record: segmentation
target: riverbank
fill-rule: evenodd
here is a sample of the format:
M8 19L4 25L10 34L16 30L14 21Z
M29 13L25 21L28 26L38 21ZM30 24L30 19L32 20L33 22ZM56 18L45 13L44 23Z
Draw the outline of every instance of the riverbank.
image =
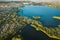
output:
M33 21L31 25L32 27L36 28L37 31L41 31L51 38L53 38L60 39L60 35L59 37L60 33L60 28L59 30L60 26L56 27L57 28L53 28L49 27L51 28L46 27L42 27L44 26L40 23L36 21Z

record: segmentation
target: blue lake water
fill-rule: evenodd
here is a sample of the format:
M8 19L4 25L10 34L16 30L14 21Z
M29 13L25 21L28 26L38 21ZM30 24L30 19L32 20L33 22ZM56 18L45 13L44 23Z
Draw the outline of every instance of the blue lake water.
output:
M51 17L56 16L60 16L60 8L55 8L44 6L23 6L25 7L20 7L19 10L22 9L22 11L17 13L20 15L25 16L26 16L32 19L33 19L32 16L40 16L42 17L38 20L36 20L40 22L44 25L42 26L51 27L58 27L56 26L60 25L60 20L57 20Z

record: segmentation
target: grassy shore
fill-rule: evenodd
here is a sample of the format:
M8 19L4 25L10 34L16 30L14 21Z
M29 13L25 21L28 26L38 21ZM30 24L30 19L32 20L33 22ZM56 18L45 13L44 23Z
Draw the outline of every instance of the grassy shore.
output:
M33 16L34 19L40 19L42 17L38 16Z
M40 23L36 21L33 21L31 25L32 27L36 28L37 31L39 31L39 30L43 32L48 36L51 38L55 38L60 40L60 24L59 26L55 28L51 28L43 27L44 26Z
M60 20L60 16L53 16L54 19Z

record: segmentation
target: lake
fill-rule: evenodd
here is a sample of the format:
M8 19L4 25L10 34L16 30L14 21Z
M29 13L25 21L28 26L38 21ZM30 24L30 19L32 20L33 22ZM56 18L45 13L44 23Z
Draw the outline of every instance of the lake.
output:
M56 26L60 25L60 20L58 20L51 17L56 16L60 16L60 8L54 8L46 6L23 6L25 7L21 7L18 9L23 11L18 11L18 14L24 16L26 16L32 19L34 18L31 16L40 16L42 17L38 20L36 20L40 22L44 25L42 26L49 27L58 27Z

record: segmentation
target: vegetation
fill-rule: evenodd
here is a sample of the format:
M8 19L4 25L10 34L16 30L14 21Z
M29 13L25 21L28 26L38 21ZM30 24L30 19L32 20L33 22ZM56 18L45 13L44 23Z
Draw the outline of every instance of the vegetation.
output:
M14 8L11 8L15 10L9 10L9 11L7 11L8 10L8 8L7 9L3 9L2 11L4 10L4 12L2 12L0 13L0 40L4 40L9 37L8 36L15 35L17 32L21 32L23 28L26 27L28 24L31 25L32 27L36 28L37 31L41 31L43 32L50 37L52 38L60 39L60 25L58 25L58 27L55 28L47 28L47 27L43 27L43 24L42 23L35 20L30 19L28 17L25 17L25 16L20 16L16 14L14 11L17 11L17 8L15 9ZM43 6L55 7L55 8L60 8L60 6L59 3L37 3L35 4L35 3L32 3L32 5L43 5ZM12 40L21 40L21 38L20 37L13 37ZM60 20L60 16L55 16L53 18ZM33 16L34 19L39 19L40 17L39 16ZM0 8L0 11L1 11L1 8ZM6 10L6 13L5 13L5 10ZM12 12L14 12L13 14ZM58 4L58 5L57 4ZM10 9L10 8L9 8Z
M42 17L38 16L33 16L34 19L40 19Z
M32 2L32 5L44 6L52 7L56 8L60 8L60 2L44 2L36 3Z
M31 21L30 23L31 19L29 19L26 17L20 16L15 13L2 13L4 14L0 14L0 38L1 40L5 40L9 35L13 35L17 33L16 32L20 31L21 33L21 29L22 29L26 26L31 23Z
M17 36L12 38L11 40L21 40L23 39L19 36L21 35L17 35Z
M54 19L56 19L60 20L60 16L53 16Z
M39 31L39 30L43 32L51 38L53 38L60 39L60 25L57 26L59 27L54 28L42 27L44 26L40 23L36 21L33 21L31 25L32 27L36 28L37 31Z
M25 6L26 4L24 3L27 3L27 5L32 5L37 6L35 5L42 6L47 6L56 8L60 8L60 2L38 2L40 3L29 1L13 1L15 2L11 1L5 1L7 2L4 1L2 2L0 2L0 7L7 7L5 6L9 7L14 7ZM1 6L1 4L2 4L2 5ZM5 5L5 4L6 4L7 5ZM14 5L15 4L17 5Z
M27 26L28 24L35 28L36 28L37 31L39 31L39 30L43 32L47 35L52 38L60 39L60 25L57 25L59 26L55 28L51 28L43 27L43 24L42 23L35 20L29 19L29 18L24 16L20 16L15 13L2 13L4 14L0 14L0 39L2 40L6 40L4 39L8 38L9 35L14 35L18 32L21 32L23 28ZM12 40L15 40L16 39L20 40L20 38L18 37L13 37Z

